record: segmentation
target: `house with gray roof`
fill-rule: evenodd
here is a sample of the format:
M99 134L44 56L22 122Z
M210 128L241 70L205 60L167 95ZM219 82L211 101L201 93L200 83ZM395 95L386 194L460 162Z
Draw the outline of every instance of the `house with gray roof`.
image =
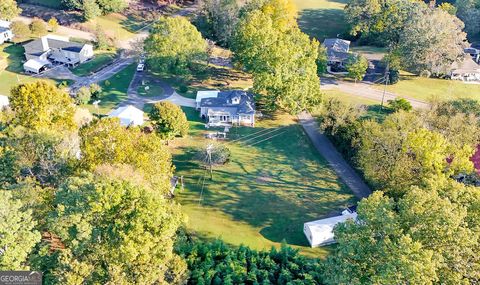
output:
M32 67L41 63L42 65L48 62L55 64L64 64L70 66L75 66L84 62L92 58L93 56L93 46L89 44L86 44L71 42L66 38L48 35L35 40L31 41L23 45L27 62L24 66L28 66ZM27 71L33 71L26 68L24 69Z
M234 90L230 91L223 91L209 92L210 97L205 96L205 92L200 91L196 96L201 96L200 102L197 106L200 110L200 115L202 119L206 120L209 126L228 126L235 125L254 126L255 122L255 106L253 94L247 92L242 90Z
M327 57L327 64L332 65L343 66L346 62L350 55L349 49L350 45L350 41L337 38L330 38L324 40L323 45L326 49Z

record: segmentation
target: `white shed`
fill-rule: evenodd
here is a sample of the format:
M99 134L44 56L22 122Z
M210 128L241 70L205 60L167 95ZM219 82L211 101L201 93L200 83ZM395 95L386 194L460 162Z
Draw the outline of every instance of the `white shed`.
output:
M0 95L0 110L1 110L6 107L9 106L9 99L8 97L4 95Z
M25 71L33 73L38 74L45 70L46 68L51 66L51 64L49 61L38 58L39 59L30 59L26 62L25 62L23 66Z
M304 223L304 233L310 243L311 247L316 247L333 243L335 243L333 230L335 226L339 223L345 222L349 219L356 220L357 215L355 212L343 215L315 221Z
M120 122L122 126L136 126L143 125L144 123L144 112L141 110L131 105L126 106L120 107L112 111L108 114L108 117L115 117L120 119Z
M216 90L208 90L206 91L198 91L197 94L196 99L196 103L197 109L200 109L200 104L202 99L207 98L217 98L220 91Z

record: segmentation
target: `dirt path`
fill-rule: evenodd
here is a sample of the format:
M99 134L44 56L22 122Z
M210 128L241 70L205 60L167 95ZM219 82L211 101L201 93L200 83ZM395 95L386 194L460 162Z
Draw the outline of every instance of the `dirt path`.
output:
M71 28L64 26L59 26L56 32L54 33L56 34L67 37L84 39L90 41L94 41L95 37L92 33L83 31L76 29ZM17 17L12 20L17 21L21 21L27 24L30 24L34 18L30 18L22 16Z
M372 192L371 190L362 179L348 163L344 159L327 137L321 132L318 124L314 118L307 112L304 112L298 115L299 121L308 136L317 150L327 161L329 165L358 198L361 199L369 196Z

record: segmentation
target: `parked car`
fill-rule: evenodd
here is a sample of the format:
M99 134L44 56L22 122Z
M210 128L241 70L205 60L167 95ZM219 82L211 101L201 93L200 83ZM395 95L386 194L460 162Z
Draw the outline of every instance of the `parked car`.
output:
M139 63L137 66L137 72L141 72L144 71L145 67L145 64L143 63Z

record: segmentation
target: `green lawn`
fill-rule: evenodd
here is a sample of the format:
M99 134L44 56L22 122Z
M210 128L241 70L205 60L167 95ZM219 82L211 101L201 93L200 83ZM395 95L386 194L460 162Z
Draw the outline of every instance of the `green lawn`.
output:
M427 78L412 76L402 76L400 80L397 84L388 86L387 90L403 97L416 99L424 101L428 101L432 99L443 100L459 98L468 98L478 100L480 101L480 85L470 84L466 84L458 81L442 79ZM383 89L383 86L376 85L375 88Z
M100 83L102 90L100 97L101 102L100 102L98 110L91 104L84 106L93 113L106 114L114 108L121 102L128 98L127 93L128 88L131 81L136 70L136 63L133 63L124 69L107 80L101 82ZM107 81L111 84L106 84L106 81Z
M99 69L113 61L116 55L115 53L111 52L101 52L96 54L94 58L89 61L78 66L72 69L72 73L79 76L87 76L99 70Z
M155 84L151 85L147 83L145 86L139 86L137 91L140 96L148 97L159 96L163 94L164 92L163 88ZM148 88L145 87L149 86L148 87Z
M100 16L88 22L83 24L88 28L94 30L96 29L97 25L100 25L108 36L121 40L132 38L137 31L150 23L144 19L136 18L132 16L126 16L121 14L115 13L111 13L111 14Z
M345 22L343 8L347 2L346 0L294 0L295 3L299 11L299 18L298 20L300 28L306 33L322 42L326 38L335 37L339 34L343 34L347 32L347 26Z
M238 141L226 142L231 151L231 160L227 165L214 168L213 181L206 178L204 186L202 182L205 172L193 158L194 148L202 146L209 142L202 136L206 132L203 123L199 121L198 113L191 108L184 108L191 123L190 137L177 140L171 143L177 175L184 176L186 189L177 193L176 197L189 217L188 228L199 236L206 238L215 238L220 237L228 243L236 245L244 244L257 249L267 249L273 246L279 246L283 239L290 245L311 256L325 257L332 247L310 249L307 245L307 241L303 234L303 223L335 214L356 201L355 197L328 166L326 162L315 150L299 125L289 115L280 115L273 120L267 119L258 122L255 128L234 128L230 130L230 137Z
M23 72L23 61L25 61L24 54L24 50L21 45L9 44L0 45L0 94L5 95L10 95L10 89L17 84L31 82L40 79L25 75L20 72ZM46 80L57 84L57 80Z

